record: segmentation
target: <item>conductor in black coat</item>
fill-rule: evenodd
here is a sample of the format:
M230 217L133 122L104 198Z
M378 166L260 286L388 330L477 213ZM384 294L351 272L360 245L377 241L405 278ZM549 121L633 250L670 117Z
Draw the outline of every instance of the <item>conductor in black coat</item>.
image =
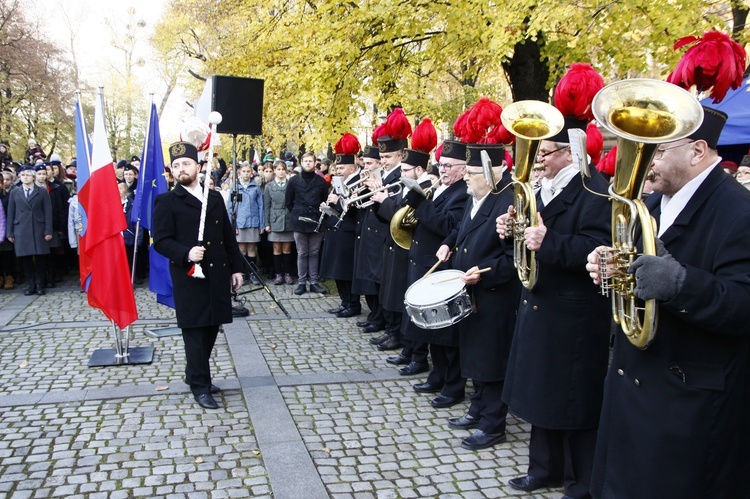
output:
M435 254L446 237L456 228L463 217L468 197L466 182L464 181L466 160L466 145L456 141L446 140L443 144L442 153L438 167L442 182L433 192L429 200L415 192L409 192L406 197L407 204L415 209L415 217L418 221L413 233L413 241L409 253L408 282L410 286L422 278L437 261ZM387 362L395 364L415 364L406 368L427 364L428 352L432 359L433 367L426 381L414 385L414 390L420 393L441 393L430 403L435 407L449 407L462 401L465 396L465 378L461 377L458 349L458 330L456 325L435 329L422 329L410 320L403 320L402 332L409 345L397 356L389 358ZM450 266L443 263L435 270L445 270Z
M513 262L513 245L498 238L494 230L495 220L512 202L511 178L507 168L493 166L494 178L498 180L493 193L484 175L479 151L486 150L493 165L504 165L504 149L501 145L480 144L467 146L467 167L465 179L470 196L460 225L445 239L436 256L444 262L451 258L452 268L466 272L461 278L467 285L476 311L458 323L461 372L464 378L472 378L476 391L472 396L469 411L464 416L449 419L449 427L456 429L478 429L462 441L460 446L472 450L484 449L506 441L505 431L508 408L502 400L502 393L513 334L520 288ZM475 272L486 267L491 270L481 274Z
M177 323L182 330L187 362L185 380L190 386L195 399L203 408L216 409L218 405L211 394L220 390L211 383L210 357L221 324L232 322L231 289L237 290L241 287L243 262L223 199L217 191L209 190L203 241L199 246L198 235L202 205L203 191L198 178L199 170L196 147L184 141L170 145L171 170L178 184L172 191L156 196L153 218L153 233L155 250L170 260L170 273L173 284ZM195 278L188 274L199 263L206 278Z

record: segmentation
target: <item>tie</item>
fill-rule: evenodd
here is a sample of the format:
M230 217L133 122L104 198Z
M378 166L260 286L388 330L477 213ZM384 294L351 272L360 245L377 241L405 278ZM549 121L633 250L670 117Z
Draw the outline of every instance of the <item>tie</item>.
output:
M26 199L28 199L30 195L30 189L25 189L25 195Z

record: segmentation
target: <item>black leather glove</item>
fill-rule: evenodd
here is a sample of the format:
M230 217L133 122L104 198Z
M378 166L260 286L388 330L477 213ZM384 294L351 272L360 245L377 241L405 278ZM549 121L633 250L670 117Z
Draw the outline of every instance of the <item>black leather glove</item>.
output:
M669 301L679 292L684 282L686 275L686 268L675 260L657 238L657 251L661 256L643 255L639 256L628 269L628 273L635 274L636 280L636 287L634 292L637 297L643 300L655 299L661 301Z

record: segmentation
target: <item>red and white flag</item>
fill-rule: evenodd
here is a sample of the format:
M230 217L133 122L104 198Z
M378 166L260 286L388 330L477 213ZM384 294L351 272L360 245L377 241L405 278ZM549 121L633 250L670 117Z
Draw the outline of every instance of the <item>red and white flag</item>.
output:
M87 225L85 233L80 240L79 251L85 252L90 262L91 275L87 290L88 302L90 306L98 308L122 330L138 318L137 311L122 234L127 226L121 203L113 162L107 139L102 102L103 98L101 94L95 101L95 122L90 167L90 176L78 192L79 200L87 215Z

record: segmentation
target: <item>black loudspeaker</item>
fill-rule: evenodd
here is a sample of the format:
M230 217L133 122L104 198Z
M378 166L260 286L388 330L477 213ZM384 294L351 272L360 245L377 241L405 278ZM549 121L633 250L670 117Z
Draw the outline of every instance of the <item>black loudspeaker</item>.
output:
M262 125L264 80L258 79L215 75L212 81L212 110L221 113L222 121L216 129L220 133L243 135L262 135Z

